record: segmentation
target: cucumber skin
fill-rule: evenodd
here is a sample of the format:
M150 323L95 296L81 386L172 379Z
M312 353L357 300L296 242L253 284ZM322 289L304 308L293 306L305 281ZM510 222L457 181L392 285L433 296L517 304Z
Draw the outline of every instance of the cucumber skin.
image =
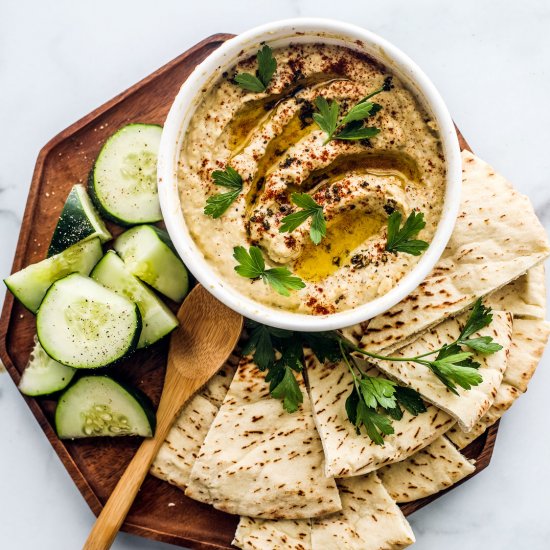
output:
M37 307L33 309L31 305L28 301L24 301L19 295L18 291L14 287L9 280L12 276L29 267L32 265L35 265L43 261L51 259L48 257L40 261L35 264L31 264L27 266L19 271L7 277L3 281L8 289L13 295L27 310L36 315L42 301L47 293L47 290L45 293ZM83 241L72 246L74 246L86 243L84 242L91 243L96 240L97 240L102 255L102 251L101 242L98 236L88 241ZM84 274L81 272L76 270L60 278L55 280L50 284L50 289L53 284L59 280L76 272L77 273ZM90 273L95 265L86 273L86 277ZM100 261L101 257L100 255L96 263Z
M137 304L133 304L136 312L136 329L132 340L129 345L126 352L122 356L107 364L95 367L77 367L70 365L65 365L78 370L88 370L93 371L97 369L101 369L118 365L123 360L131 356L137 349L137 345L140 338L142 327L142 317ZM65 364L48 351L39 338L40 343L45 352L54 360L62 364ZM43 302L55 284L55 282L47 291L42 301ZM69 277L74 274L70 274L66 276ZM63 280L65 277L59 280L59 281Z
M58 254L71 246L89 238L96 230L85 216L84 209L79 208L78 194L75 190L78 184L75 184L68 195L57 223L48 249L48 257ZM72 216L73 212L80 214L78 220ZM98 235L97 235L101 242L107 242ZM86 193L86 187L81 186L84 190ZM78 227L79 222L82 226Z
M58 404L66 392L70 391L72 387L78 383L78 381L84 377L93 377L109 379L118 385L134 398L142 409L149 423L152 433L151 437L155 435L157 421L156 414L152 401L144 392L127 384L112 376L104 374L96 374L92 370L89 374L77 372L67 387L58 393L59 397ZM58 433L57 425L58 421L58 408L56 403L56 410L54 416L55 431L60 439L75 439L73 438L65 438ZM119 437L136 437L136 435L128 435L126 436L116 436ZM108 436L95 436L98 437L110 437ZM95 437L93 436L85 436L88 437Z
M48 397L53 396L59 394L67 388L74 380L77 374L77 372L74 368L73 371L69 376L68 381L62 386L54 390L50 391L38 390L33 392L23 391L21 386L25 376L25 372L30 366L30 359L22 374L19 382L18 387L22 394L31 397ZM45 354L46 353L40 345L40 344L36 338L35 348L37 344ZM73 369L70 367L62 366L68 369Z
M129 223L122 219L115 216L105 209L98 197L95 190L95 161L94 164L88 175L88 183L87 188L93 203L99 212L101 216L119 225L126 227L130 227L136 224Z
M115 288L101 281L101 277L98 277L98 272L102 267L101 263L109 259L109 255L114 255L119 262L123 263L114 250L109 250L96 265L90 274L90 278L91 278L102 285L111 290L118 293ZM141 333L143 330L143 322L144 318L140 311L142 325L141 325L140 334L138 338L138 342L136 345L136 349L144 349L156 343L165 338L174 330L177 328L178 324L174 324L174 325L169 331L165 333L159 338L153 341L146 341L144 345L138 346L141 339ZM146 292L150 292L162 305L165 305L159 297L144 283L138 278L128 272L128 276L136 280L138 284L144 286ZM122 295L130 298L122 292ZM177 318L174 317L175 322L177 323ZM136 302L136 306L139 308Z
M137 222L129 222L118 217L113 214L106 209L101 202L95 190L95 169L96 163L103 149L116 134L121 130L128 127L145 125L163 128L163 126L159 124L147 123L131 123L120 128L107 139L103 145L88 175L88 191L94 205L103 217L113 222L125 227L131 227L135 225L140 225L146 223L155 223L162 220L162 218L158 220L152 220L148 222L143 221Z

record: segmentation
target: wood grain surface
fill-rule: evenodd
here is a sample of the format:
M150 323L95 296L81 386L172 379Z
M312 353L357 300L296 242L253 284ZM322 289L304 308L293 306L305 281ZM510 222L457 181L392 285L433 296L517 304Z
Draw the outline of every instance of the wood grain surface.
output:
M63 131L44 146L38 155L15 255L12 272L45 258L52 233L66 197L75 182L85 183L92 164L105 140L120 127L131 122L139 122L163 124L171 104L180 87L194 67L232 35L216 34L204 40L174 60ZM121 530L149 538L201 550L230 548L238 517L229 515L187 498L181 490L148 475ZM132 438L59 440L54 429L53 418L56 401L50 398L24 398L71 476L94 513L98 515L141 441ZM35 332L35 317L26 310L7 292L0 322L0 356L14 382L18 383L31 351ZM116 376L143 391L158 405L164 377L167 344L167 340L145 350L141 350L116 368ZM465 449L464 455L477 461L475 475L489 465L498 429L498 422ZM407 516L451 489L436 495L403 505L402 509ZM107 225L116 236L122 230L112 224ZM458 131L461 147L469 147Z

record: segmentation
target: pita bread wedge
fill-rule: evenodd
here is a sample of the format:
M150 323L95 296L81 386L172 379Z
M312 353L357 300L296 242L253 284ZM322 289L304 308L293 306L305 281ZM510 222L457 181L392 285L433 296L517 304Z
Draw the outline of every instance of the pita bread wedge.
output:
M367 476L357 477L338 481L343 508L341 512L310 520L264 520L241 517L233 543L237 547L247 550L332 550L337 549L360 550L395 550L405 548L415 541L414 535L407 521L378 478L375 473Z
M525 392L542 356L550 334L550 323L542 320L514 319L513 326L512 344L510 350L510 354L507 367L505 371L503 381L513 386L522 392Z
M493 312L493 319L491 324L480 331L476 336L493 336L496 341L503 346L503 349L490 355L475 354L474 359L481 364L479 371L483 378L482 382L468 390L457 387L458 395L453 394L427 367L408 361L399 362L373 360L377 367L388 376L416 390L428 401L455 418L463 431L471 431L477 422L488 410L496 396L497 390L501 383L506 366L508 352L511 344L512 316L506 312ZM453 342L459 335L469 314L464 314L459 317L450 319L418 337L414 342L391 354L396 357L413 357L431 350L437 349L447 343Z
M151 467L150 473L156 477L175 485L184 490L187 485L191 471L205 437L217 413L217 407L200 395L195 395L184 408L169 432L165 441L162 445Z
M476 299L500 288L517 278L546 258L550 252L550 246L544 229L537 218L528 198L518 193L504 177L496 173L493 168L465 150L462 154L463 160L463 182L461 206L452 236L441 258L431 273L417 289L401 302L383 314L372 319L365 331L365 324L348 329L346 335L355 334L360 336L362 346L370 350L396 349L412 339L414 335L432 327L445 318L456 315L472 304Z
M415 417L405 410L402 420L392 422L395 433L385 437L383 446L377 445L363 433L357 434L355 428L348 419L345 408L345 401L353 386L353 380L346 366L342 363L319 362L313 354L306 354L306 360L309 391L312 402L316 425L323 444L325 455L325 476L330 477L345 477L356 476L373 471L384 465L403 460L430 443L449 429L456 422L447 414L434 406L428 406L428 411ZM379 371L371 367L367 374L373 376L380 375Z
M310 402L300 376L300 382L304 390L304 402L298 411L292 414L284 411L280 402L270 396L264 376L250 360L242 360L226 397L208 433L192 470L186 493L190 497L230 513L270 519L298 519L324 515L341 509L339 494L334 480L323 475L323 450L313 419Z
M508 360L502 383L498 389L493 404L487 412L476 424L470 432L466 433L455 427L450 430L447 435L452 442L460 449L465 447L501 418L504 413L509 409L520 395L527 390L527 386L541 358L550 334L550 323L540 320L514 319L513 326L512 343Z
M432 495L455 484L472 473L475 469L475 465L465 458L445 436L438 438L432 443L409 458L381 469L377 473L391 497L398 503L405 503Z
M397 504L390 496L376 474L372 474L338 481L342 503L342 511L333 515L312 519L312 549L319 550L347 549L352 550L399 550L407 547L416 541L411 528Z
M498 290L488 295L484 300L484 304L496 310L503 310L508 311L514 315L514 318L541 319L546 319L546 301L545 268L542 263L527 271L527 273L519 278Z
M312 550L311 533L311 519L291 520L267 520L241 516L232 544L237 547L246 550Z
M184 490L188 482L192 467L208 431L226 394L235 371L235 365L238 359L232 356L217 374L209 381L205 387L186 404L178 416L159 451L151 467L151 474Z

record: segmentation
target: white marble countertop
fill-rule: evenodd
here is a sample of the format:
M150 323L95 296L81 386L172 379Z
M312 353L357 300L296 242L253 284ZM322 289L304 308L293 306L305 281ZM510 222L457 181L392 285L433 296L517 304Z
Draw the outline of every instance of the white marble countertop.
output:
M547 104L550 87L550 4L547 0L501 1L388 0L374 3L363 0L205 0L201 2L125 0L97 0L93 2L1 0L0 15L0 177L0 276L9 274L37 152L53 135L208 35L218 32L239 32L263 22L293 16L331 17L359 24L388 38L414 58L438 86L453 116L474 150L532 198L539 216L550 228L550 109ZM541 550L549 547L550 440L545 422L548 415L546 391L550 384L550 357L548 353L527 392L503 419L491 466L477 477L411 517L418 550L500 550L522 548ZM93 521L92 514L7 374L0 374L0 549L72 550L80 548ZM117 550L171 548L161 544L121 533L114 546Z

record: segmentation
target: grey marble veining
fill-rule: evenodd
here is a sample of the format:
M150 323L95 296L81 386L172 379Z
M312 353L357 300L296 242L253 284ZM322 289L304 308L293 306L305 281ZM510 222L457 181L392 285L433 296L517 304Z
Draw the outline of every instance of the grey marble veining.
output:
M547 0L503 1L388 0L384 2L311 0L211 0L202 2L125 0L59 1L53 2L2 0L0 9L0 275L9 273L36 156L40 148L56 133L208 35L217 32L239 32L260 23L293 16L331 17L359 24L381 34L406 51L428 73L445 98L452 115L475 151L530 196L545 226L550 228L550 109L547 104L550 87L550 4ZM548 353L527 392L502 420L492 465L477 477L411 517L419 550L513 550L523 548L542 550L550 547L549 537L550 441L546 424L550 366ZM58 550L72 550L81 546L94 518L7 375L1 374L0 385L0 548ZM166 545L121 534L114 545L117 550L170 548Z

